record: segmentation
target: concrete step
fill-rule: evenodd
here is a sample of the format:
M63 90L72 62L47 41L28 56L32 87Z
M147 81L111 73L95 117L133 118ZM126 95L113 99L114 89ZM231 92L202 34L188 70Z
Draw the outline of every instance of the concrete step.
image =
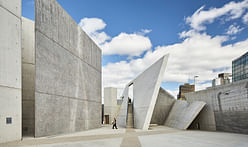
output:
M127 123L126 127L129 128L133 128L134 127L133 120L133 104L131 103L132 104L128 104L128 110Z

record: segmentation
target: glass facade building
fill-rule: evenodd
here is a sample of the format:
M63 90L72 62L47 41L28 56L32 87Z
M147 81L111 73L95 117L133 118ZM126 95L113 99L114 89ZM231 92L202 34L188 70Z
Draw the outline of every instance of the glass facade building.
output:
M234 82L239 81L244 79L248 79L248 52L245 53L245 54L238 58L233 61L232 62L232 81Z

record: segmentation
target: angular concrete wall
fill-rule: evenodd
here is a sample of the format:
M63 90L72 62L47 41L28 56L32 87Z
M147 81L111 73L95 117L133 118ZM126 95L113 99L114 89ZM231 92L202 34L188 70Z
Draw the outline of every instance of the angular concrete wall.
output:
M209 130L209 128L212 128L211 125L216 124L216 131L223 131L248 134L248 80L242 80L244 81L235 82L230 84L224 85L219 86L205 90L199 91L195 93L190 93L186 94L187 101L193 101L201 99L201 100L206 102L209 109L206 111L211 111L211 117L210 117L204 113L201 113L198 119L195 123L196 125L197 123L201 126L207 126L203 129ZM205 121L210 123L202 123ZM213 124L213 120L215 121Z
M101 123L101 51L97 46L55 0L36 0L35 19L35 69L35 136L43 136L80 131L93 128L100 127Z
M158 95L159 90L165 70L168 58L168 55L165 55L147 69L142 73L135 79L133 81L133 97L134 127L137 128L147 130L149 127L151 120L153 112Z
M0 143L5 142L17 140L21 140L21 17L21 0L0 0L0 19L1 17L0 26L0 85L0 109L1 107L0 116ZM10 124L7 124L6 119L11 118L12 119Z
M34 42L35 36L34 23L33 21L26 18L22 17L22 134L25 136L34 136L34 123L35 111L34 107L35 97L35 80L34 82L35 74L35 49L34 44L35 46L35 40Z
M151 121L151 125L152 124L164 125L165 121L168 116L171 109L173 105L176 100L172 95L167 92L167 91L160 87L158 96L154 109Z
M191 103L186 102L188 101L181 100L177 100L174 104L165 122L165 125L171 127L179 129L187 129L200 112L203 108L206 103L201 101L195 101Z
M129 86L131 84L128 84L125 88L122 95L123 99L120 109L120 111L117 118L117 125L119 125L121 127L126 127L127 122L128 106L128 102Z

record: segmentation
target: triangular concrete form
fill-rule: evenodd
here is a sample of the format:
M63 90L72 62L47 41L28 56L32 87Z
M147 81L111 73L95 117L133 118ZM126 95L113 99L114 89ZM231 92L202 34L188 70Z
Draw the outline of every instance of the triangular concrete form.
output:
M118 125L119 125L125 128L127 119L128 95L128 90L129 86L133 84L133 104L134 122L134 126L135 128L147 130L149 127L152 116L156 101L158 96L159 90L165 70L168 58L169 55L165 55L152 65L126 86L123 93L123 101L117 121Z
M193 121L203 108L204 107L206 103L202 101L195 101L191 103L186 102L188 101L181 100L177 100L174 104L165 122L165 125L171 127L179 129L187 129Z

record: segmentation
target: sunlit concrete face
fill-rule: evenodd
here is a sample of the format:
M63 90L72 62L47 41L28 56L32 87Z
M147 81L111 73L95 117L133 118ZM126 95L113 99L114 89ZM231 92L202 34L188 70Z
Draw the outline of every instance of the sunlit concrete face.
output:
M55 0L36 0L35 19L35 136L43 136L80 131L93 128L100 127L101 123L101 51L98 47L65 11Z
M133 84L133 107L134 123L134 127L137 128L147 130L150 124L153 112L158 95L163 76L167 62L168 58L168 55L165 55L157 61L127 85L124 90L123 95L123 101L120 112L118 117L117 122L120 126L122 126L126 127L127 115L128 100L129 86Z
M1 17L0 26L0 86L0 143L5 142L17 140L21 140L21 17L21 0L0 0L0 19Z

